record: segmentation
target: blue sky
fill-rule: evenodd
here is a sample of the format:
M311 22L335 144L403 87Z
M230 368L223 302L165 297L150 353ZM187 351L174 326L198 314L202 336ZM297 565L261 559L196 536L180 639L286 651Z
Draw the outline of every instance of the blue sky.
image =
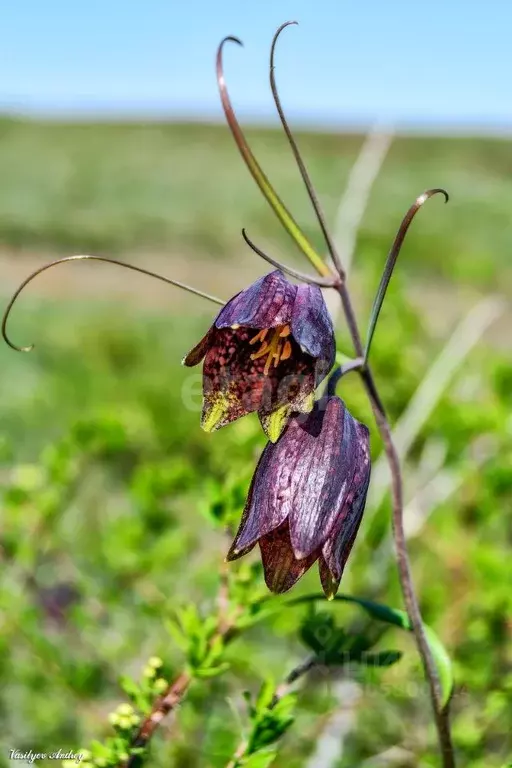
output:
M0 88L0 110L5 112L184 117L222 119L214 74L214 56L219 39L230 33L243 38L246 48L229 47L225 56L226 77L237 111L246 118L266 121L274 116L268 85L268 47L275 28L282 22L294 18L301 24L284 32L277 58L277 75L281 96L290 117L300 122L320 125L390 123L399 126L434 126L512 132L512 4L507 0L426 0L419 2L396 0L286 0L259 2L244 0L135 0L88 0L87 4L60 0L20 0L2 4Z

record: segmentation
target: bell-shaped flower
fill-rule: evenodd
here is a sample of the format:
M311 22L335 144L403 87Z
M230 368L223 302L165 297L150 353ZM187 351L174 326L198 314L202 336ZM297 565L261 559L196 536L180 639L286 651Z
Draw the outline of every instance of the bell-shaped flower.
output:
M326 375L334 363L335 347L333 327L320 288L307 284L293 285L280 271L276 270L260 279L231 299L220 311L209 331L183 361L186 366L195 366L203 360L203 410L201 424L206 431L213 431L253 411L258 411L263 428L271 441L275 442L283 431L291 412L310 412L314 402L314 389Z
M356 537L364 509L370 476L369 433L366 427L354 419L339 397L329 396L316 403L311 414L292 417L285 432L276 444L268 443L260 459L252 481L240 526L227 559L234 560L246 554L259 542L266 583L270 590L277 593L286 592L318 560L322 587L327 597L332 598L337 592L343 571Z

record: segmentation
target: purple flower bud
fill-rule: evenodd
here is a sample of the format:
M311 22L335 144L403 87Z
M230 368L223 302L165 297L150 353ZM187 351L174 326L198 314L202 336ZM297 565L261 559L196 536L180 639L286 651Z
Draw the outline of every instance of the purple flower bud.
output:
M286 592L318 559L322 586L327 597L332 598L337 592L345 564L352 548L362 518L370 476L369 433L367 428L355 420L339 397L329 396L316 403L312 412L306 416L293 416L285 432L276 444L269 443L264 450L254 474L240 526L227 559L234 560L246 554L259 542L266 582L270 590L277 593Z
M282 432L292 412L308 413L313 408L314 390L326 375L334 363L335 347L333 327L320 289L316 286L291 284L280 271L273 271L234 297L222 308L207 334L183 361L186 366L198 365L203 359L203 410L201 424L206 431L213 431L253 411L258 411L263 428L271 441L275 442Z

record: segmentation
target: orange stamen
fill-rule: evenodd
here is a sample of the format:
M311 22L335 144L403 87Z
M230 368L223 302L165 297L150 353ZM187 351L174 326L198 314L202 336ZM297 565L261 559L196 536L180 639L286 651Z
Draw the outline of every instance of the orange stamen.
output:
M263 342L268 332L268 329L262 329L248 342L252 345L259 341Z
M290 358L292 354L292 346L290 342L287 338L291 333L289 324L272 329L261 329L249 342L251 345L261 341L261 345L257 352L251 354L251 360L256 360L262 357L267 356L264 368L263 375L268 375L273 364L274 368L277 368L279 362ZM269 340L265 342L265 339L269 330L271 330L272 334Z
M290 358L292 353L292 348L290 342L287 340L283 346L283 350L281 356L281 360L286 360Z

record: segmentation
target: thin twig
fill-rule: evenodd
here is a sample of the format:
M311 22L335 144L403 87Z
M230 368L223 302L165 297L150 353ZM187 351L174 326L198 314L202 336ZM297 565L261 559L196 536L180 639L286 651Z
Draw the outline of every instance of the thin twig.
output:
M92 260L113 264L152 277L220 305L224 305L224 301L178 281L166 277L159 274L135 265L115 259L93 255L82 254L65 257L52 261L44 265L33 272L21 283L11 298L4 313L1 326L1 332L4 340L14 351L27 352L32 350L34 345L20 347L12 343L7 335L7 322L11 311L18 297L25 287L36 277L43 272L55 266L65 262Z
M425 634L419 604L414 589L411 569L404 530L403 517L403 488L400 461L392 438L390 426L382 406L371 370L368 366L361 370L361 377L371 403L379 432L383 441L385 454L391 471L393 508L393 531L400 581L406 607L429 686L431 699L443 761L444 768L454 768L455 764L449 724L448 706L443 708L440 683L436 667ZM346 284L342 284L338 289L351 335L356 355L363 356L363 347Z
M281 25L276 32L271 45L270 62L270 85L275 104L284 130L291 148L316 216L336 271L342 281L346 276L334 242L330 234L323 211L305 165L303 161L296 142L287 122L281 103L275 79L275 50L278 39L284 29L293 25L297 25L297 21L290 21Z
M191 676L187 671L182 671L172 684L168 688L161 697L158 698L151 712L143 721L136 735L132 741L131 748L146 748L150 740L164 718L179 705L187 691L192 680ZM132 755L126 762L122 764L122 768L131 768L137 764L139 759L139 755Z
M364 359L361 357L351 360L341 366L338 366L329 376L325 390L326 395L331 396L335 395L337 385L341 379L347 374L351 372L360 370L364 364Z
M192 674L184 669L178 676L156 700L150 713L143 721L133 738L131 744L131 748L146 748L154 734L166 716L175 710L186 694L190 685L194 679ZM217 630L212 636L208 644L211 648L218 642L219 638L223 638L226 644L236 636L235 625L237 618L236 612L230 617L228 616L229 602L228 594L227 569L223 564L221 572L221 580L217 598L218 616ZM128 760L120 764L119 768L134 768L138 765L139 755L131 755Z
M426 191L418 197L412 206L410 207L402 221L387 257L381 279L373 304L370 319L366 342L365 355L365 360L368 359L371 347L371 344L379 316L390 280L408 230L415 216L419 210L428 199L437 194L444 195L446 204L449 200L448 194L444 189L438 188L434 188Z
M249 246L257 255L283 272L303 282L310 284L317 285L321 287L335 287L337 281L335 277L331 278L318 277L309 275L294 268L286 265L273 258L260 249L249 237L244 227L242 233L243 238Z

